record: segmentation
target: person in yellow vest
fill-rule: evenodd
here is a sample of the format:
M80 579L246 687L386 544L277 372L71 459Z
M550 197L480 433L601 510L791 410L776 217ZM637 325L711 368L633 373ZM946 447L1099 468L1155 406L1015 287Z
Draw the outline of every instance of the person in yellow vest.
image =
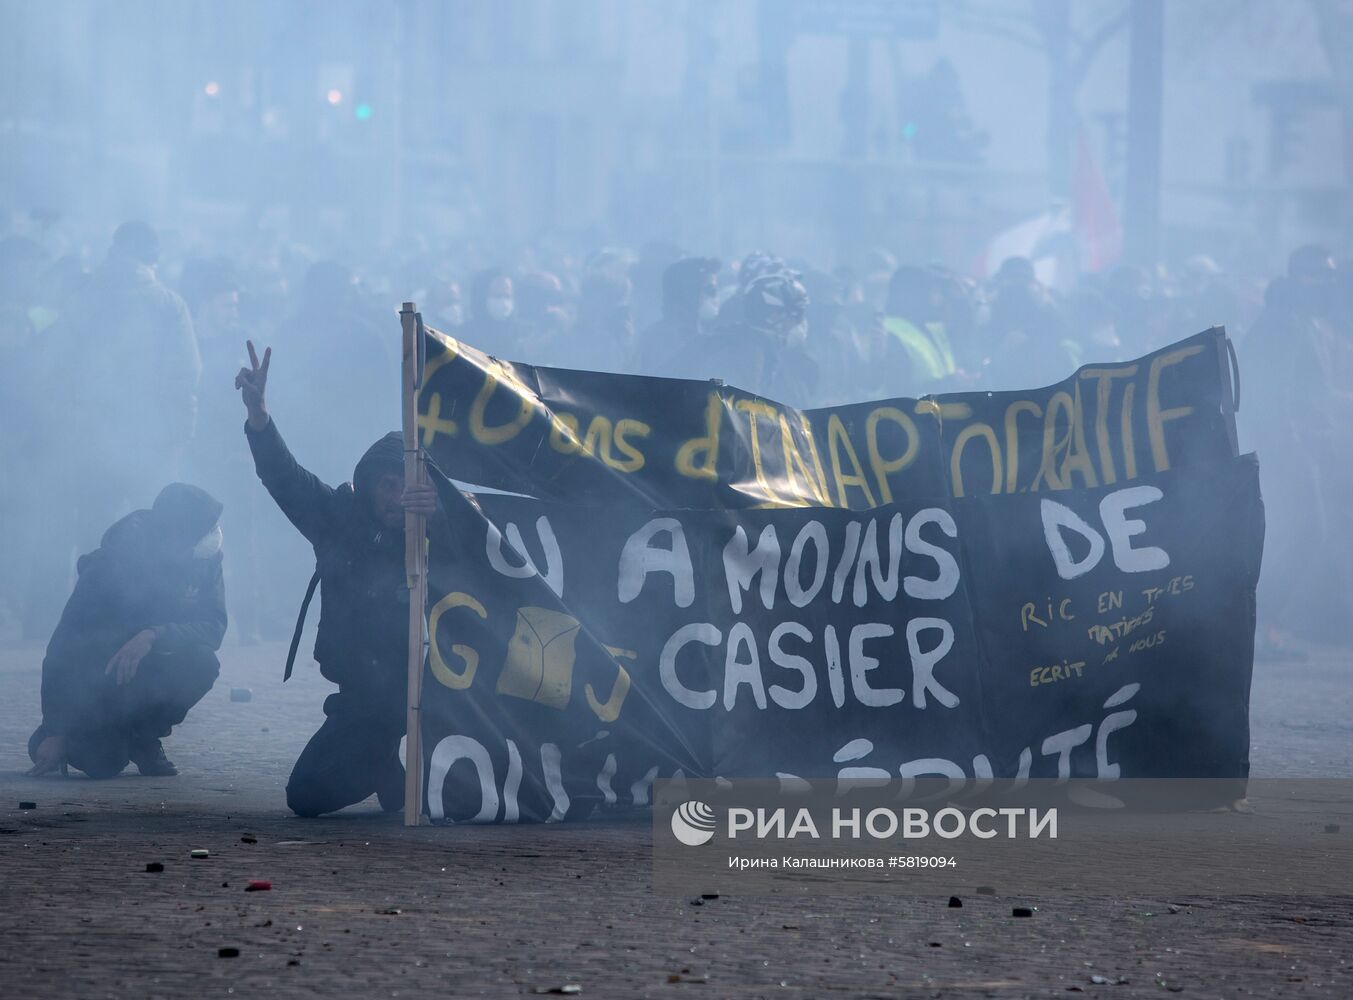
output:
M905 352L909 369L910 388L917 393L935 391L942 381L956 375L958 367L943 317L943 304L938 281L926 269L913 266L904 266L895 271L891 279L883 324L885 331L899 343Z

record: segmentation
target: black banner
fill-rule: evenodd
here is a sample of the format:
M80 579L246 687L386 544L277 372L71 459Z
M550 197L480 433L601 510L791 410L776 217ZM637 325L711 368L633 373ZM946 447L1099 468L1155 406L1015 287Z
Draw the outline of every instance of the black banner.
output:
M552 500L649 509L819 506L866 510L908 497L952 497L1093 488L1234 455L1230 372L1224 330L1215 328L1131 362L1088 366L1054 386L1021 392L972 392L890 400L803 411L722 384L544 368L498 360L432 330L425 339L427 357L418 418L422 443L437 464L461 481Z
M846 484L845 501L784 508L790 466L740 479L738 460L755 461L750 424L722 439L712 481L674 474L654 456L674 453L693 393L713 394L721 422L751 397L701 384L504 366L462 347L429 372L423 405L470 372L531 372L518 434L494 445L439 431L428 443L446 473L509 488L564 494L574 502L442 491L455 528L450 548L433 547L430 574L430 652L422 705L428 809L434 820L545 821L589 815L596 806L647 805L655 778L881 778L947 777L957 783L996 777L1245 777L1248 769L1248 698L1263 518L1255 460L1231 454L1224 338L1208 332L1132 364L1082 369L1072 381L1035 393L964 396L965 417L944 417L961 397L937 397L915 459L881 477L861 458L859 488ZM614 450L626 418L646 424L641 465L626 475L593 457L565 454L543 439L564 413L584 428L605 414ZM868 455L867 427L884 408L913 413L927 401L898 401L803 414L810 428L825 427L819 460L837 420ZM1016 412L1067 412L1063 447L1058 424L1007 449L1000 418ZM988 443L982 489L959 490L946 465L971 483L964 441ZM474 401L442 394L438 418L473 426ZM792 439L796 412L766 402ZM912 488L932 473L953 490ZM768 482L777 502L756 493Z

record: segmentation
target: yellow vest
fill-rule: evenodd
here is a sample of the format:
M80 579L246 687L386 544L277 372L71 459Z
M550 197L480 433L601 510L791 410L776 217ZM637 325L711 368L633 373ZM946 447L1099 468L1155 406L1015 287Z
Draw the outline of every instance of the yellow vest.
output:
M952 350L943 323L929 322L922 328L899 316L887 316L884 321L884 329L895 337L906 351L913 367L920 377L930 380L939 380L954 374L957 370Z

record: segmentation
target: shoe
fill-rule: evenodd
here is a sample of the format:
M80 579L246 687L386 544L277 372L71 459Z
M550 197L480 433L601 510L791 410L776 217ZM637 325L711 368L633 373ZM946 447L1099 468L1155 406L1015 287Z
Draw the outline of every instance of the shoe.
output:
M130 754L131 761L135 763L141 775L149 777L159 777L176 776L178 771L174 764L167 758L160 740L154 739L133 747Z

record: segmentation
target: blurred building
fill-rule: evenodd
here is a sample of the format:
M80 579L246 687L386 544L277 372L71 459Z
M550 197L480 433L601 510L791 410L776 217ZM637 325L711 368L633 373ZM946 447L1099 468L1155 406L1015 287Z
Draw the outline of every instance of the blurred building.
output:
M3 2L0 6L0 209L53 208L67 215L110 220L139 214L188 233L274 226L305 240L385 245L412 232L431 245L467 240L507 247L560 235L632 243L656 236L727 255L757 244L820 259L874 245L967 268L996 233L1076 197L1077 163L1088 163L1115 204L1122 205L1129 0L496 0L163 0ZM1167 3L1163 214L1166 246L1179 257L1223 245L1261 255L1314 237L1342 246L1349 203L1339 127L1341 101L1308 3Z

